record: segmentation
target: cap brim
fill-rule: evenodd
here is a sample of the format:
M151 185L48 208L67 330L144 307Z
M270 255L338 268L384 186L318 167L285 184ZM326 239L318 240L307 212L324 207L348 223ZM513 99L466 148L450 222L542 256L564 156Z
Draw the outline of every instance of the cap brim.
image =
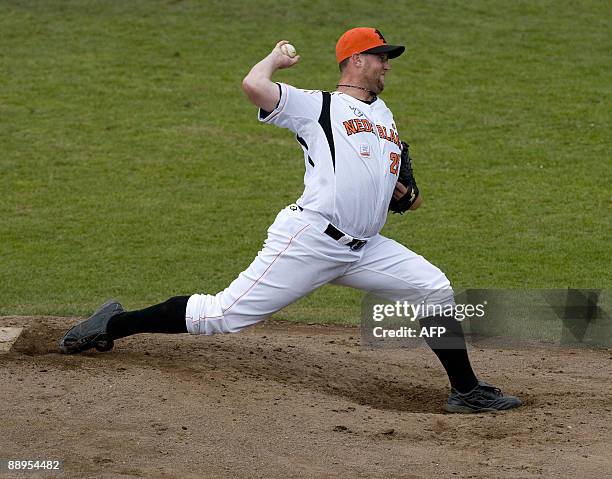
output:
M384 44L386 45L381 45L367 50L361 53L376 54L387 53L389 59L395 58L401 55L405 50L405 46L392 45Z

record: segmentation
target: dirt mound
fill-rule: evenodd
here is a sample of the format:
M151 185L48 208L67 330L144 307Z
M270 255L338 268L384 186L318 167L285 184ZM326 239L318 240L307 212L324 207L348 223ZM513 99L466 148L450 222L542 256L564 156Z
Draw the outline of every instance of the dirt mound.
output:
M13 346L14 351L30 356L48 354L57 352L58 341L63 335L67 328L65 326L71 319L61 320L59 321L54 318L38 318L34 321L28 323L20 336Z
M299 325L272 321L236 335L210 337L181 335L143 335L118 341L113 352L67 356L56 353L57 341L76 318L8 318L0 320L2 326L23 326L25 330L10 354L0 356L1 400L6 409L0 448L2 457L63 459L67 477L430 477L565 477L573 472L580 477L598 477L612 466L607 451L612 429L611 358L609 350L567 349L543 345L505 348L497 344L478 343L470 354L480 376L523 398L527 405L513 412L471 416L442 414L442 407L448 393L446 377L433 354L426 347L408 350L369 350L360 348L358 329Z

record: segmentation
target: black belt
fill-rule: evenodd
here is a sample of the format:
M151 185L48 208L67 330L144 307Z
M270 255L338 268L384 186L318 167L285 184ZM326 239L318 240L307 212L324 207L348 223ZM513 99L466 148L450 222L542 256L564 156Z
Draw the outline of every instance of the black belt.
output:
M332 238L337 241L346 235L339 230L330 223L324 232L326 234ZM367 242L367 240L362 240L354 239L345 245L354 251L359 251ZM301 211L303 211L302 207L298 205L294 205ZM294 209L292 204L291 208L292 207Z
M339 230L330 223L324 232L326 234L332 238L337 241L346 235ZM345 245L354 251L359 251L367 242L367 240L354 239Z

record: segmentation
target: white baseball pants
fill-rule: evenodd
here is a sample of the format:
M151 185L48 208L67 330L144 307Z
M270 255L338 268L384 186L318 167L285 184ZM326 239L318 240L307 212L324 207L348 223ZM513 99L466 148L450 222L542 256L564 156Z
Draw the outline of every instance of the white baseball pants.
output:
M280 212L268 230L268 236L262 249L248 268L224 290L215 295L195 294L189 298L186 310L186 324L189 334L233 333L255 324L327 283L348 286L379 295L391 301L409 301L415 304L426 301L430 304L453 304L453 292L446 276L436 267L423 258L397 242L379 234L370 239L360 251L352 251L341 238L338 242L324 233L329 223L319 214L290 205Z

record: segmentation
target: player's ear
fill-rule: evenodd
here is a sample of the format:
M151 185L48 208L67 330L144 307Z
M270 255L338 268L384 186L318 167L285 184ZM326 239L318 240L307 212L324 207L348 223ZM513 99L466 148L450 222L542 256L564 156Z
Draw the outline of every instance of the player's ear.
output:
M355 66L360 67L362 66L363 62L361 54L357 53L355 53L351 55L351 61Z

